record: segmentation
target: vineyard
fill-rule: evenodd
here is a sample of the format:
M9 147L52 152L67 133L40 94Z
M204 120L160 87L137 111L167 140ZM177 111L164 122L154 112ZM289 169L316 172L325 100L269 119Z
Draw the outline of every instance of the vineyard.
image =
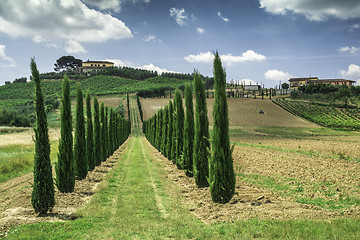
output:
M160 76L146 79L142 81L111 76L105 76L102 75L90 77L81 81L70 79L70 84L71 96L75 98L76 92L76 85L79 81L82 89L89 90L91 95L106 95L119 94L129 92L136 92L142 90L154 89L166 87L172 89L182 86L188 80L184 80L164 77ZM33 99L34 83L30 82L28 83L18 83L6 85L0 87L0 100L15 99ZM46 98L58 98L59 93L61 93L62 81L60 80L43 80L42 85L43 93Z
M287 111L293 114L325 127L337 128L351 130L360 130L360 124L359 113L358 109L340 109L330 105L326 105L322 104L298 101L293 101L279 98L272 101Z

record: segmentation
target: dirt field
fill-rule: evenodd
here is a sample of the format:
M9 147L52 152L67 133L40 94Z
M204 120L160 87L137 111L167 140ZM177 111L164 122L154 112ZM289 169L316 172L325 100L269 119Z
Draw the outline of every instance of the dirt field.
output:
M260 127L272 126L273 127L309 127L313 128L318 126L294 116L271 102L270 100L239 98L228 98L229 122L230 126L243 127L249 127L253 126ZM170 98L151 99L147 99L141 99L145 119L149 118L161 108L168 105ZM208 114L210 126L212 123L212 112L214 99L207 99ZM265 114L258 114L261 109Z

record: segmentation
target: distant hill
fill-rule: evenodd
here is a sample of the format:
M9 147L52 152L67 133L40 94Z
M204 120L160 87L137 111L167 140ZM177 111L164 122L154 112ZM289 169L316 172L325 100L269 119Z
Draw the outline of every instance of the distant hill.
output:
M91 95L108 95L126 93L127 91L131 92L135 92L142 90L167 87L173 89L184 85L187 80L183 79L170 78L159 76L146 79L141 81L139 80L129 79L113 76L108 76L100 75L86 78L82 80L70 80L71 95L74 97L76 94L76 84L79 82L85 94L88 89ZM0 100L19 99L33 99L34 89L34 85L32 81L27 83L14 83L2 86L0 86ZM46 98L57 98L61 96L62 82L61 80L51 80L42 80L42 91Z

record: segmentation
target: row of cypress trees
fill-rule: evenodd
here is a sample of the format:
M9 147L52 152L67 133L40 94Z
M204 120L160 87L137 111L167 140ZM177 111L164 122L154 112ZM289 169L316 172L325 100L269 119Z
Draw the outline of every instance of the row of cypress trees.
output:
M235 177L233 169L232 149L230 149L228 111L225 88L226 84L226 75L217 51L214 60L215 97L213 111L214 123L210 152L209 124L207 114L206 98L204 84L200 74L195 70L193 84L195 95L195 120L194 118L193 101L192 97L193 95L190 84L185 85L185 96L186 116L184 112L180 89L175 90L174 103L170 100L169 105L159 111L143 124L143 131L150 143L160 151L180 169L184 169L186 175L194 177L198 187L205 187L209 186L213 202L226 203L231 199L235 190Z
M83 107L83 96L80 85L77 86L75 137L74 144L73 143L70 87L68 78L65 74L63 82L63 91L61 111L61 136L59 140L59 145L58 160L55 165L56 177L56 184L60 192L73 192L75 184L75 179L84 179L89 171L93 170L98 165L105 160L126 140L130 133L130 122L118 114L111 108L105 107L102 102L99 112L99 104L95 95L93 103L94 109L92 112L90 93L87 91L86 100L86 119L85 119ZM31 58L31 69L36 91L36 113L37 117L35 131L34 181L34 184L31 201L36 213L45 213L55 205L54 194L54 188L50 158L50 148L46 116L43 97L41 90L39 73L36 66L35 60ZM94 111L94 118L91 116Z

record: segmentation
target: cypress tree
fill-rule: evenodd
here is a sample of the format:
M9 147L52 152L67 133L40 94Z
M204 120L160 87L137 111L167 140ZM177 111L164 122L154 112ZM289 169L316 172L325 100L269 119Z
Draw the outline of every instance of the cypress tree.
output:
M166 151L167 157L170 161L172 158L172 147L173 141L172 137L173 131L173 105L171 100L169 100L168 115L168 130L167 134Z
M106 153L106 157L108 157L112 154L110 154L109 143L109 131L108 127L109 129L108 121L109 109L107 106L105 109L105 145Z
M36 213L46 213L48 210L53 208L55 204L54 193L54 189L52 173L51 161L50 156L50 145L48 131L47 120L43 96L41 91L40 78L38 70L34 59L32 57L31 62L31 70L34 82L35 82L35 93L36 97L35 101L36 117L36 127L34 128L35 134L35 144L34 167L34 182L31 200L32 205Z
M186 175L191 176L193 176L193 155L194 133L194 116L193 103L191 86L188 82L185 86L185 98L186 114L185 116L184 135L183 160L184 164L184 168Z
M75 183L75 166L73 152L73 145L72 124L71 105L70 90L70 86L68 77L65 74L63 82L63 94L61 110L61 137L59 141L59 145L58 160L56 167L57 186L60 192L73 192Z
M176 133L177 135L176 128L176 99L174 95L173 104L173 110L172 127L172 131L171 142L172 140L171 149L171 159L174 164L176 164L176 140L177 138Z
M209 136L209 123L207 113L206 95L203 81L199 73L195 71L194 76L194 82L195 102L195 135L194 139L193 160L193 167L195 182L199 188L204 187L208 187L209 165L208 166L210 145Z
M105 161L107 159L106 152L105 143L106 145L105 136L105 108L103 103L101 103L100 110L100 131L101 153L101 157L102 161Z
M156 148L160 151L162 139L162 124L163 116L162 112L163 114L163 109L159 109L158 113L157 114L157 123L156 127L157 125L156 134L156 138L155 145L156 143Z
M168 127L168 106L165 106L163 113L162 133L161 151L164 156L167 156L166 152L166 148L168 133L167 135Z
M128 119L130 122L130 112L129 99L129 94L127 91L127 103L128 115Z
M101 152L101 147L100 124L99 105L97 97L95 95L94 100L94 142L94 154L95 164L96 166L100 165L102 160L101 157L102 157Z
M80 85L78 82L77 87L77 96L76 117L75 140L74 149L75 163L75 167L76 175L78 179L83 179L86 177L88 170L88 163L87 161L86 150L85 121L83 107L83 97Z
M86 126L86 137L87 153L86 153L88 161L88 170L92 171L95 167L94 149L94 145L93 126L92 114L91 105L91 100L90 93L91 92L87 91L86 98L87 117Z
M182 158L183 150L183 145L184 125L184 111L182 101L181 91L178 89L176 89L175 94L175 107L176 109L175 114L176 116L175 121L176 141L175 139L176 145L176 149L175 147L176 155L176 164L179 169L183 169L184 165Z
M213 110L213 116L214 120L212 140L212 153L209 165L209 180L211 196L213 201L219 203L227 203L232 197L235 190L235 178L233 166L232 152L230 148L229 131L228 109L225 89L226 81L226 75L221 63L221 61L217 51L214 60L214 68L215 96Z

